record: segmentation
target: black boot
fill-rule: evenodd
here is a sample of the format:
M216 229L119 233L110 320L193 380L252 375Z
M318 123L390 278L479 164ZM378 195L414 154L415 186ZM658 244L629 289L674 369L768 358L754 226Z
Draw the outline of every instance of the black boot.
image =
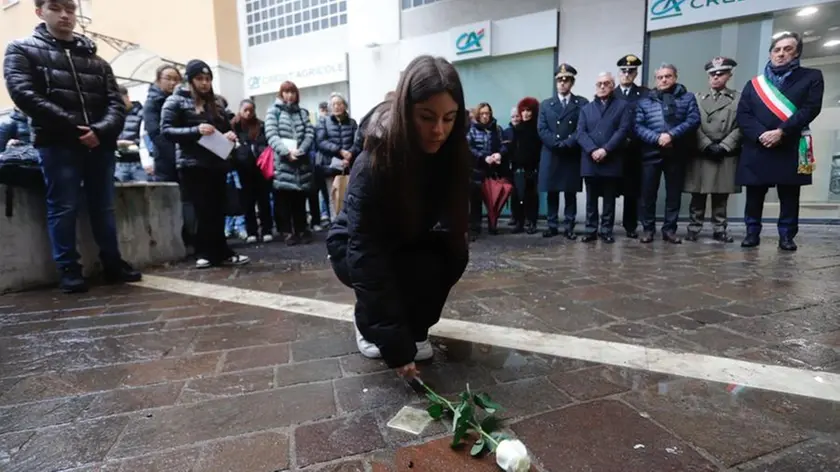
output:
M116 284L123 283L139 282L142 278L142 274L133 268L127 263L127 262L120 260L111 264L104 264L103 271L103 277L106 283Z
M759 246L760 242L760 238L758 234L748 234L741 243L741 247L746 248L751 248Z
M793 239L794 238L787 237L780 239L778 246L780 250L792 252L797 250L798 248L796 244Z
M80 293L88 292L88 287L82 275L82 268L77 265L61 268L59 271L60 279L59 286L62 291L67 294Z

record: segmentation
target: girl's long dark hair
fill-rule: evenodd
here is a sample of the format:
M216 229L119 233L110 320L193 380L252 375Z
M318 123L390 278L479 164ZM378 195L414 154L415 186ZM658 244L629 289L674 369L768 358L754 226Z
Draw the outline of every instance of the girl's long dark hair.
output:
M206 94L201 94L197 91L195 86L190 81L189 86L190 94L196 106L196 111L202 111L209 114L214 117L213 121L215 125L217 119L224 119L224 115L218 102L215 93L211 87L210 91Z
M469 185L472 163L466 137L466 124L462 117L466 111L462 85L457 71L447 60L426 55L415 58L402 74L393 98L381 104L378 110L378 117L366 132L365 148L370 154L374 174L384 187L383 201L391 215L395 216L403 237L413 239L423 230L420 226L422 202L426 197L421 193L420 178L423 160L428 158L421 149L412 116L414 106L440 93L448 93L458 105L458 112L451 133L439 151L443 165L434 172L439 173L440 184L439 191L444 192L448 214L445 222L456 244L465 244L468 227Z
M239 126L242 130L247 132L249 139L253 141L256 140L260 133L262 122L256 117L256 112L251 120L246 120L239 110L231 122L231 126L235 128ZM241 109L244 105L248 104L255 108L255 104L252 100L246 99L241 101L239 108Z

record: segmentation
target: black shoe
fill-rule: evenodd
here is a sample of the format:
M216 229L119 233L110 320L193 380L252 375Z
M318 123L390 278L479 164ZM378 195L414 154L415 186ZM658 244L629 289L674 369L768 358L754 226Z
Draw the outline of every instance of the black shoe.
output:
M654 239L654 233L652 232L644 232L640 239L640 242L646 244L652 243Z
M741 247L746 248L751 248L759 246L760 242L760 237L756 234L748 234L741 243Z
M713 239L719 242L727 243L731 243L734 242L734 238L730 235L724 231L725 232L717 232L713 234Z
M533 224L529 224L526 228L526 234L531 235L538 233L538 231L536 223L531 223Z
M637 239L639 236L638 232L634 230L627 230L626 233L626 237L632 239Z
M550 228L543 232L543 237L546 238L552 238L558 236L560 233L558 229L556 228Z
M142 280L142 274L130 266L127 262L121 260L112 265L105 265L103 271L103 277L106 283L114 284L138 282Z
M525 232L525 227L522 225L518 225L512 230L512 234L521 234Z
M88 291L88 287L82 275L82 268L77 266L63 268L59 270L60 278L59 287L65 294L84 293Z
M599 236L603 242L607 244L611 244L615 243L615 240L612 234L600 234Z
M287 246L295 246L301 243L299 236L295 234L288 234L285 238L285 242Z
M311 244L313 241L313 233L309 231L303 231L300 236L300 240L302 244Z
M488 234L491 235L497 235L499 234L499 230L497 228L493 227L488 229Z
M784 238L780 240L778 246L780 250L794 252L792 251L797 251L798 247L792 238Z
M575 240L577 239L577 235L575 234L573 230L567 230L563 232L565 238L569 240Z
M672 244L682 244L682 240L673 233L662 232L662 238L663 240Z
M582 242L586 243L595 241L599 238L598 237L596 233L585 233L581 238L581 242Z
M698 241L698 232L690 231L688 231L686 235L685 240L690 242L694 242Z

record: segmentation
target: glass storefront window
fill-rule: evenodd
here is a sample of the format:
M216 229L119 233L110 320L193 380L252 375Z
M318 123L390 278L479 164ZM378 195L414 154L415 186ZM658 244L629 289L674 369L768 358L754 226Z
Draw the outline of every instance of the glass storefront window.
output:
M649 37L648 70L647 84L652 85L656 67L662 63L672 63L680 69L679 79L691 92L701 92L707 89L707 78L703 68L707 61L716 56L726 56L736 59L739 65L729 86L740 91L753 76L762 73L768 58L768 49L773 35L783 31L795 31L805 36L802 66L819 69L824 73L826 88L822 113L812 124L817 167L813 177L813 184L802 188L801 218L840 219L840 1L819 5L815 14L801 15L802 8L653 32ZM729 213L732 217L742 217L745 195L741 193L730 198ZM768 193L765 217L773 218L777 210L775 190Z

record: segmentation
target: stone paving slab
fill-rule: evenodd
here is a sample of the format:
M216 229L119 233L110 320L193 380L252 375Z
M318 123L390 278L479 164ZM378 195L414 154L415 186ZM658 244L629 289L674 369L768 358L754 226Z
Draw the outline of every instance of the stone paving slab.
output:
M497 470L491 458L471 459L466 451L450 451L446 422L435 422L419 437L387 428L386 423L404 404L424 408L425 402L382 364L357 355L350 324L256 307L134 287L97 287L84 297L69 297L50 291L0 296L0 470L17 472L70 471L322 471ZM719 244L645 245L621 239L612 247L507 235L478 242L466 278L456 287L444 317L728 357L818 371L840 372L840 248L836 244L839 228L804 229L798 254L779 254L770 236L756 252ZM827 401L732 386L438 338L436 361L420 365L425 380L441 393L456 394L468 383L473 389L487 391L502 403L508 428L530 446L536 471L802 471L840 471L840 405ZM159 269L157 275L351 304L353 295L333 278L320 245L290 248L275 244L243 249L257 261L246 268L195 271L185 263Z

